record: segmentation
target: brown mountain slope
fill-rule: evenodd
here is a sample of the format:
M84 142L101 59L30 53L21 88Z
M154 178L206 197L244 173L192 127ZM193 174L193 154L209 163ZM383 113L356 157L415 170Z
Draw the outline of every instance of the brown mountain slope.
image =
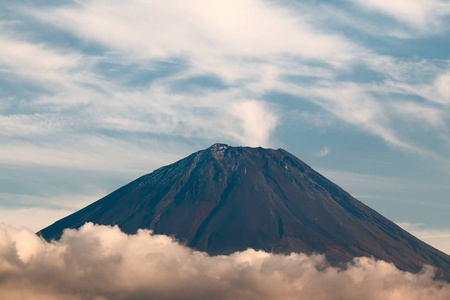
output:
M358 256L371 256L393 263L400 269L415 272L419 271L424 263L439 267L446 278L450 279L450 257L419 240L359 201L312 169L299 159L282 149L275 150L259 148L237 147L217 144L205 150L197 152L173 164L159 169L132 182L77 212L56 222L38 233L48 240L60 237L64 228L78 228L86 222L108 225L118 225L124 232L134 233L140 228L149 228L160 234L172 235L192 248L208 252L213 255L230 253L251 248L280 253L300 252L325 254L333 262L344 262Z

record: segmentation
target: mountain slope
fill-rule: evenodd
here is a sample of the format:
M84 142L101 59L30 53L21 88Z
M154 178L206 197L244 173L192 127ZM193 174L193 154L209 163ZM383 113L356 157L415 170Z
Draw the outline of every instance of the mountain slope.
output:
M308 254L323 253L333 262L344 262L358 256L371 256L393 263L401 269L414 272L419 271L423 264L431 264L441 269L446 278L450 278L450 257L419 240L359 201L312 169L299 159L282 149L277 150L258 148L238 147L216 144L207 149L195 153L171 165L163 167L128 184L96 202L40 231L41 235L48 240L60 237L64 228L78 228L86 222L108 225L118 225L124 232L134 233L140 228L148 228L159 234L172 235L190 247L213 254L226 254L251 248L280 253L303 252Z

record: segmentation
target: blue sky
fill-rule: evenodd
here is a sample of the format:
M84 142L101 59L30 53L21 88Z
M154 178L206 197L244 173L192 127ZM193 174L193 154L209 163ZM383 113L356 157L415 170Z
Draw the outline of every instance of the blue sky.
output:
M259 0L225 1L147 1L141 0L11 1L0 2L0 221L37 230L103 196L137 177L217 142L286 149L338 184L360 200L442 250L450 253L450 27L450 2L437 0L425 1L420 0L266 1Z

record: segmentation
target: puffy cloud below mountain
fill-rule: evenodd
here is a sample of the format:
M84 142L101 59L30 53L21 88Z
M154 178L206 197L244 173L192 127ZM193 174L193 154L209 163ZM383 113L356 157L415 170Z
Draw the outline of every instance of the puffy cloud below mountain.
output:
M191 250L168 236L154 235L149 231L143 230L134 235L128 235L121 232L118 227L99 226L88 223L78 230L67 230L60 241L48 243L26 228L18 229L5 225L0 225L0 298L5 299L191 299L409 299L447 299L450 294L450 284L433 281L433 269L426 267L419 275L400 271L391 264L368 258L357 258L343 269L329 266L323 256L315 255L293 254L286 256L251 250L234 253L228 256L209 256L204 253Z

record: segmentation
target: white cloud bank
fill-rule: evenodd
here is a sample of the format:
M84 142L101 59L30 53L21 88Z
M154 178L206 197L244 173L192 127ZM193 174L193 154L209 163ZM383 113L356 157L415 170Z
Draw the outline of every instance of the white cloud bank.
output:
M275 299L374 299L392 300L409 299L448 299L450 292L450 284L432 281L433 271L427 267L419 275L400 271L390 264L367 258L356 259L344 270L326 266L323 256L308 256L301 254L277 255L251 250L224 256L211 257L204 253L193 251L164 235L153 235L148 231L140 231L135 235L126 235L116 227L98 226L88 223L79 230L66 231L60 242L47 243L27 229L18 229L5 225L0 225L0 298L5 299Z

